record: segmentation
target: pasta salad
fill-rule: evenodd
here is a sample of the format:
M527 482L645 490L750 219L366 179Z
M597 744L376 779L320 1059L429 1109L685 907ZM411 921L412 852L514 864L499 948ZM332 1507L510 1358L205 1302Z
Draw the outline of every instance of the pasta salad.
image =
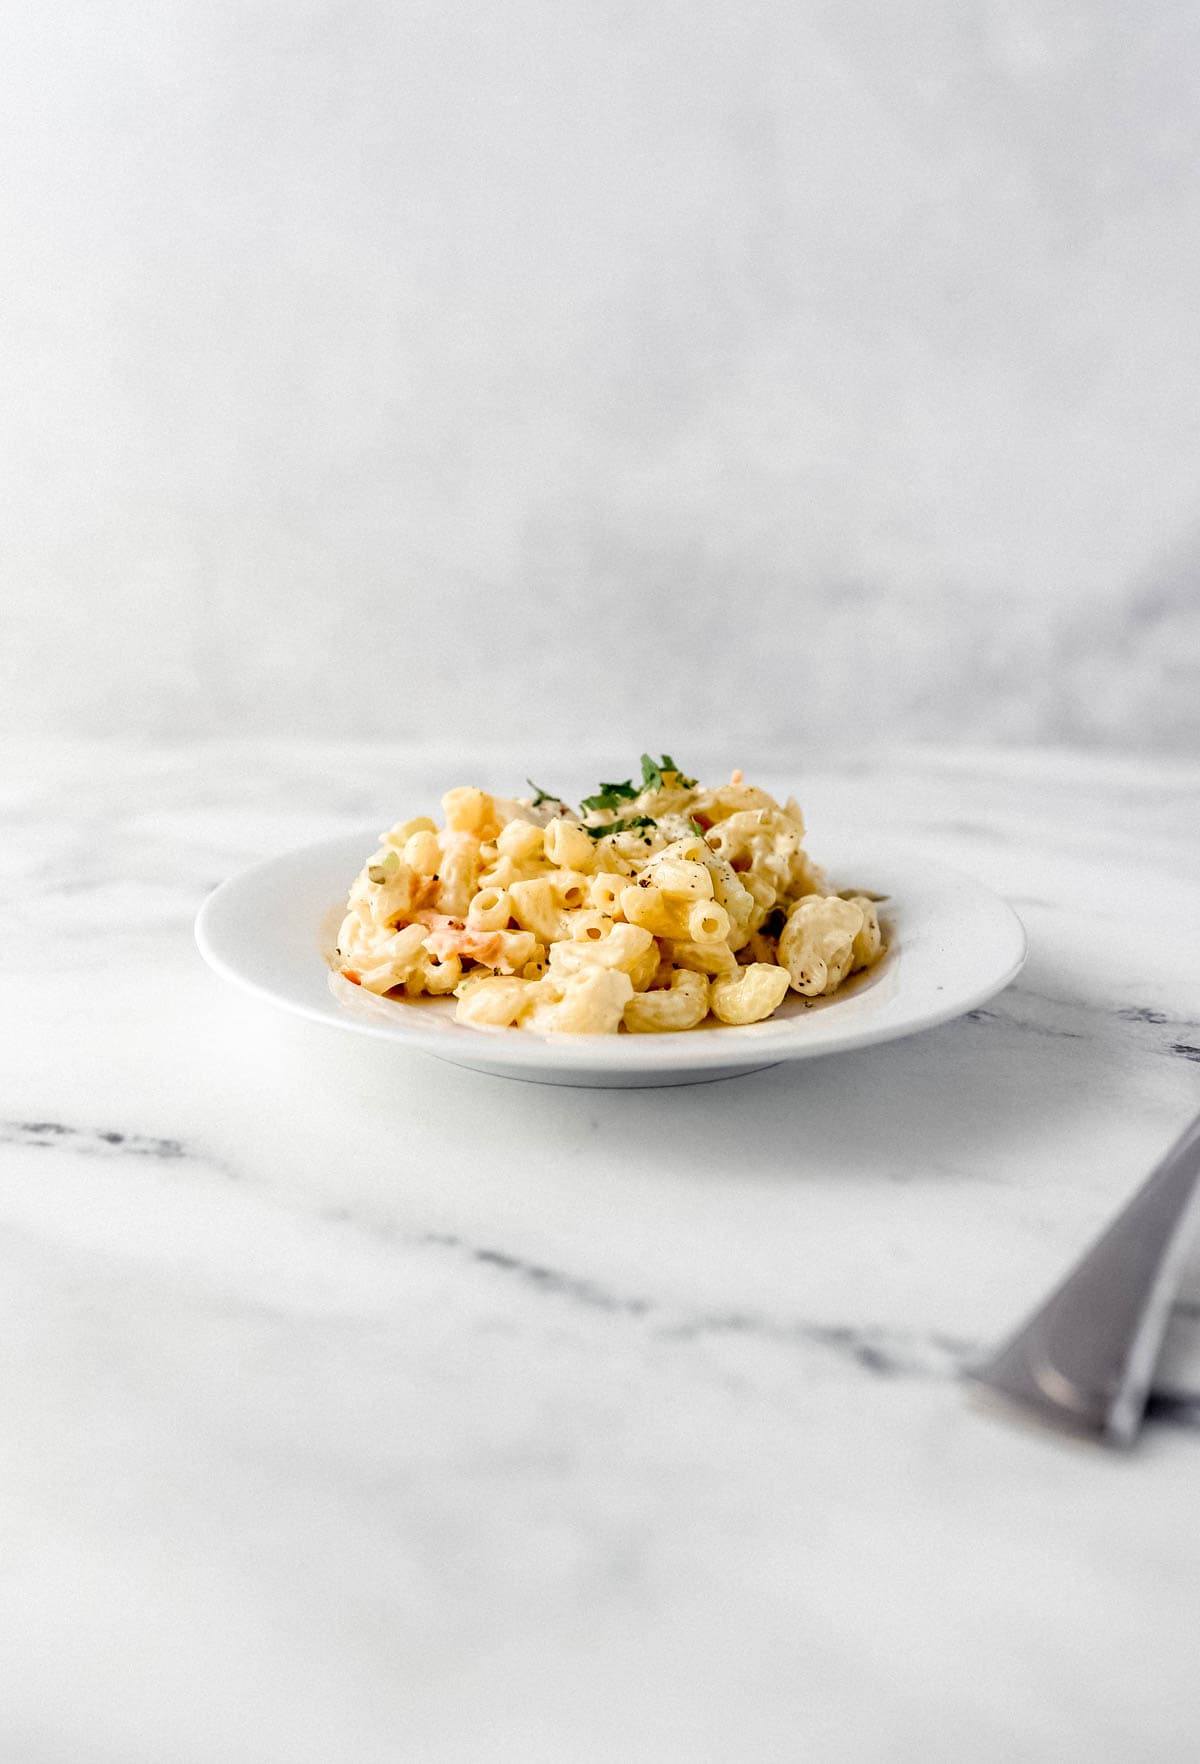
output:
M507 800L466 785L443 797L444 827L422 816L400 822L387 833L352 885L337 941L337 964L344 979L373 993L403 998L454 995L457 1021L482 1029L518 1028L551 1033L652 1033L695 1029L710 1019L737 1026L771 1017L791 990L810 1000L835 993L850 975L879 961L885 945L872 896L831 892L804 850L804 822L794 798L782 805L734 771L729 783L711 789L686 776L670 757L641 756L641 778L603 784L576 809L530 782L531 795Z

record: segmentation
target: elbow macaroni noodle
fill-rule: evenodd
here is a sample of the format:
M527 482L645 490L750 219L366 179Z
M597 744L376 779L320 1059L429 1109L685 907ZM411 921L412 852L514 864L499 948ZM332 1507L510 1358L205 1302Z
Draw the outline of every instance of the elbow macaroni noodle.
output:
M794 799L782 805L735 774L730 784L708 790L687 779L665 757L659 764L643 759L643 787L607 785L577 813L553 798L501 800L473 787L452 788L443 799L444 827L423 816L398 823L355 879L337 941L341 975L371 992L410 998L455 994L457 1021L479 1028L522 1028L547 1033L654 1033L695 1029L708 1019L739 1026L771 1017L791 990L810 1000L828 996L885 952L876 907L868 896L832 894L803 849L804 823Z

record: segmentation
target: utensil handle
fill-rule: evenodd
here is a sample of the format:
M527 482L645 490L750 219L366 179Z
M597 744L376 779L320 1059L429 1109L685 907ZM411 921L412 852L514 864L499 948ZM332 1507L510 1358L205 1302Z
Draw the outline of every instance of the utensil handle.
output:
M1129 1444L1138 1431L1195 1217L1200 1174L1200 1120L1198 1116L1071 1274L993 1358L971 1372L976 1381L1036 1411L1044 1419L1104 1435L1116 1443Z

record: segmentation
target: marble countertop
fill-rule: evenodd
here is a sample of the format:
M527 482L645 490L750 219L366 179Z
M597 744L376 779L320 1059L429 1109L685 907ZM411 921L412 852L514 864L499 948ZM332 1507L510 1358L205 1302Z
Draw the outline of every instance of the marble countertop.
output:
M5 1423L0 1442L0 1756L17 1764L359 1764L494 1760L1150 1760L1183 1755L1200 1715L1195 1646L1200 1559L1200 1381L1180 1344L1200 1307L1185 1302L1154 1420L1129 1456L1062 1441L975 1406L955 1375L972 1354L1013 1325L1117 1207L1200 1104L1200 767L1058 754L907 751L841 769L737 754L747 768L796 785L819 858L822 828L863 826L971 871L1006 895L1026 919L1032 955L1018 984L971 1018L894 1045L700 1088L604 1093L506 1083L279 1016L220 986L195 956L190 921L210 887L254 857L424 806L466 774L498 786L533 769L515 756L229 742L194 746L12 744L5 750L0 1307ZM549 770L571 788L609 758Z

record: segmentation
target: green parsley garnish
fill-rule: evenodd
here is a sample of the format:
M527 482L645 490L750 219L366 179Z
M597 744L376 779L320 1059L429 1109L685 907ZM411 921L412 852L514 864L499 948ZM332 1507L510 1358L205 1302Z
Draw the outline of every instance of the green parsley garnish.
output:
M614 809L618 808L622 802L635 798L640 793L630 780L612 783L601 782L598 793L590 797L581 799L581 807L584 811Z
M703 839L705 829L693 818L689 818L689 825L694 833Z
M615 820L597 826L585 826L583 830L592 838L597 840L605 836L641 827L654 827L658 824L651 817L644 815L637 815Z
M527 778L526 782L535 793L533 804L534 808L540 806L545 802L559 802L563 801L558 795L545 791L532 780Z
M665 755L657 762L647 753L641 756L642 780L640 785L629 779L621 781L602 781L596 793L581 800L580 814L584 817L593 812L612 812L637 799L644 792L664 789L668 775L675 779L675 787L692 788L696 781L683 776L670 756ZM653 818L645 815L635 815L611 820L599 826L585 826L584 830L594 839L636 828L658 826ZM537 802L552 800L547 794L539 791ZM701 836L703 830L693 821L691 825ZM532 788L538 789L529 779Z
M685 775L670 756L663 755L660 761L661 769L665 772L675 773L678 786L682 788L691 788L695 786L696 780Z
M677 786L681 788L692 788L696 781L684 775L670 756L664 754L657 763L647 754L642 754L641 760L644 790L659 790L664 788L664 774L672 774L676 778Z

